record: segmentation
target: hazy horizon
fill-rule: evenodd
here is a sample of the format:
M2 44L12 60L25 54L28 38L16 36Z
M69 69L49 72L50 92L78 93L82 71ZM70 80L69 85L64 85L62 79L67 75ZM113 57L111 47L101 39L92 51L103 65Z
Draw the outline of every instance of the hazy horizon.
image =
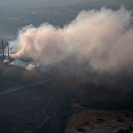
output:
M66 1L58 0L37 0L39 1L33 0L28 0L30 1L22 0L11 0L13 1L7 0L1 0L0 3L0 36L1 38L9 40L14 38L17 37L18 30L26 26L31 24L35 26L36 27L46 22L53 25L58 27L62 27L70 22L76 18L80 11L84 10L88 11L94 9L99 10L103 7L105 7L110 8L114 10L118 9L122 6L126 8L128 10L132 10L133 4L132 0L118 0L114 1L110 0L107 1L103 0L81 0L83 1L77 0L70 0Z

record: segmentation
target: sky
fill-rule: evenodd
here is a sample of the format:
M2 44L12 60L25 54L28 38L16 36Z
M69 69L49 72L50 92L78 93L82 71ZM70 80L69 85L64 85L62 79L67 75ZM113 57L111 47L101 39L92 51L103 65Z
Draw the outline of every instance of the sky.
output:
M1 6L4 5L2 6L18 7L16 6L23 7L29 7L33 6L33 7L37 6L41 7L42 6L46 6L61 5L66 5L77 4L86 2L88 0L82 0L82 2L79 0L66 0L68 1L62 0L27 0L29 1L25 0L12 0L12 3L11 0L1 0Z
M104 5L108 4L111 5L115 4L124 5L128 4L126 5L131 5L132 1L133 0L81 0L83 1L79 0L66 0L68 1L64 0L27 0L29 1L25 0L1 0L0 3L1 8L2 6L5 7L12 7L10 6L15 7L35 7L39 6L37 7L46 6L50 6L57 5L55 6L64 5L71 5L76 4L91 3L95 4L100 3L104 4L102 5L106 4Z

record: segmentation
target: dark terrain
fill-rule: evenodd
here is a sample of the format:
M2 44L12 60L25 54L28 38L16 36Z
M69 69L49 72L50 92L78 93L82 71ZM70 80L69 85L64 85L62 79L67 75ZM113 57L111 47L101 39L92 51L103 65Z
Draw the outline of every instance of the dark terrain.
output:
M9 66L5 64L2 64L2 58L1 56L0 81L0 132L15 132L15 133L19 132L30 133L28 132L41 133L63 133L67 127L67 123L70 118L76 113L82 112L82 109L77 108L73 108L73 103L79 103L81 106L89 108L96 109L111 110L132 109L133 105L133 99L132 95L133 93L132 86L133 88L133 83L131 75L125 75L122 77L115 75L110 76L105 74L105 75L98 76L96 73L85 73L89 80L85 80L77 70L77 73L73 72L69 73L65 70L58 72L62 69L54 66L50 71L43 73L37 71L33 72L26 71L26 70L20 67L14 66Z
M43 82L42 83L31 86L26 87L22 89L13 91L11 92L3 93L5 94L0 93L0 107L1 105L0 114L0 132L54 132L63 132L64 129L66 124L66 121L70 114L74 113L73 112L72 108L70 106L71 101L73 98L73 94L72 94L68 91L66 86L65 86L60 78L49 81ZM56 75L50 74L38 75L28 72L26 72L21 68L11 66L7 66L5 65L2 69L0 73L1 73L0 80L0 91L2 92L9 91L15 88L21 87L31 83L31 84L37 82L36 80L45 80L50 79L54 77L56 77ZM11 72L13 74L9 75L7 75ZM35 76L31 79L30 76Z

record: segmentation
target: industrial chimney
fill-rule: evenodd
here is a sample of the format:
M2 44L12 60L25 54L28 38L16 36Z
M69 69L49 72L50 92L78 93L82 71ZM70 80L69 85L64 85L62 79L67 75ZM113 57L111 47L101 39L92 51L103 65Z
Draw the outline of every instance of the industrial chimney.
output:
M7 40L7 47L8 55L7 55L9 59L9 42Z
M2 51L4 57L4 50L3 39L2 41Z

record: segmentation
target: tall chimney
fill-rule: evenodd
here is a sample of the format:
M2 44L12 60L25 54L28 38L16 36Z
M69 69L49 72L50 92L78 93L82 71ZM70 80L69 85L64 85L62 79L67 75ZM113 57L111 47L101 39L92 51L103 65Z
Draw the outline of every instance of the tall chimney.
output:
M4 51L3 40L2 41L2 51L4 57Z
M7 44L8 54L8 59L9 57L9 42L7 40Z

